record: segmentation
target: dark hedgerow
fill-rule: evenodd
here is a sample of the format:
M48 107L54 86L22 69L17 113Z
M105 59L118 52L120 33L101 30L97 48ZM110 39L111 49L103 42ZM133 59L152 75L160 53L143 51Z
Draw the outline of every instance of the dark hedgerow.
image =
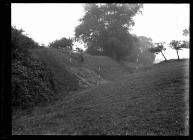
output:
M18 108L23 109L35 106L36 105L45 101L49 101L53 96L54 94L55 86L52 77L53 77L51 72L46 64L39 60L31 57L29 49L38 47L40 46L36 43L30 38L22 34L23 31L12 27L11 38L12 60L12 72L11 85L12 83L11 93L12 105L14 109Z
M34 105L46 100L50 100L50 96L51 98L53 94L54 95L53 89L53 85L51 85L50 81L52 76L50 71L47 69L46 65L41 62L38 60L30 58L27 58L28 62L21 62L13 63L12 66L12 103L13 107L18 107L25 108L29 106L34 106Z

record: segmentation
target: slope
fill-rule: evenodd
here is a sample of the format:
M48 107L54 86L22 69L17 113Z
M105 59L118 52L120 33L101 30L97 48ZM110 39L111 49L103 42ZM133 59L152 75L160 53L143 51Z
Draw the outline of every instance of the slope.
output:
M60 49L50 48L41 48L36 49L32 49L32 56L40 59L46 62L52 70L54 75L55 75L55 81L57 81L57 85L59 85L59 90L64 90L63 88L67 85L67 81L71 79L76 79L70 83L69 81L69 86L72 87L72 84L77 82L75 81L78 80L82 83L80 84L94 85L98 83L103 83L108 80L116 79L117 78L121 75L125 73L128 73L128 69L121 64L115 61L108 57L104 56L98 56L84 55L84 60L86 60L82 63L80 62L80 58L78 53L69 53L68 51ZM68 73L68 75L72 76L68 78L65 77L64 73ZM76 84L73 85L76 85L74 88L78 86Z
M124 78L115 80L102 85L95 86L80 92L75 92L72 94L67 96L59 101L55 104L45 107L39 108L32 113L18 118L13 119L13 125L12 130L13 134L46 134L79 135L148 135L188 135L187 130L188 126L186 117L188 112L188 101L189 69L188 60L184 60L180 61L173 61L165 63L156 64L156 65L144 71L140 71L129 75L125 75Z

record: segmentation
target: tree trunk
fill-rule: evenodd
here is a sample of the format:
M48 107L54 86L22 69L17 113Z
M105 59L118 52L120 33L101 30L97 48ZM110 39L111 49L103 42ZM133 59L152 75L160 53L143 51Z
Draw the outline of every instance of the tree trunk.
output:
M167 60L162 51L161 52L161 53L164 58L166 62Z
M178 50L175 51L177 51L178 61L180 58L179 57Z

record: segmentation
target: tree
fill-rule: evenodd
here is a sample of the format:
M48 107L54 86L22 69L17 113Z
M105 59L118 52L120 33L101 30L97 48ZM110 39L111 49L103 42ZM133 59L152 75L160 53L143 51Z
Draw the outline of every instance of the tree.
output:
M189 48L189 41L188 40L184 40L182 44L183 48ZM189 37L189 29L184 29L183 32L183 36L187 37L188 35Z
M167 60L164 54L163 55L163 51L167 50L166 49L164 46L165 43L163 42L159 42L161 43L155 43L156 45L156 47L153 47L148 49L151 53L155 53L156 54L161 53L165 60L166 62Z
M48 47L59 48L65 48L71 50L72 50L73 43L73 39L70 38L68 39L64 37L58 40L54 40L56 41L50 43L48 46Z
M103 49L98 46L95 45L95 46L91 43L89 43L87 44L88 48L86 50L87 53L93 55L103 55L104 53L103 54Z
M29 49L34 48L35 48L39 47L38 43L37 43L31 38L25 35L24 34L24 30L20 29L18 29L15 27L11 27L11 54L12 60L19 59L26 59L30 52L29 53Z
M152 40L150 37L140 36L138 36L138 38L140 46L140 50L143 51L147 50L149 48L154 47Z
M88 50L95 53L100 54L106 55L116 59L122 59L129 54L130 54L133 47L131 44L130 39L128 39L132 36L129 34L130 26L131 28L134 24L132 17L139 13L142 6L141 4L117 4L111 3L113 4L86 4L84 8L85 9L85 13L84 17L80 19L81 23L81 24L77 26L75 30L75 34L76 38L83 41L87 46L87 50ZM126 55L125 51L126 49L128 54ZM121 43L122 44L118 45L117 44L121 42ZM122 55L121 52L125 52ZM117 45L112 45L114 43ZM114 42L119 42L117 43ZM121 50L119 51L116 50Z
M145 50L142 52L141 53L138 57L138 62L139 64L148 65L153 64L154 61L156 56L155 54L149 52L148 50L149 49Z
M189 29L184 29L183 31L183 35L186 36L190 35L189 34Z
M179 47L184 48L189 48L189 42L187 41L181 41L181 46Z
M110 37L112 38L109 38L106 42L104 50L104 52L106 55L111 57L115 59L116 60L120 61L122 58L123 57L127 55L128 53L128 51L126 47L124 47L121 41L115 37Z
M151 38L150 38L143 36L139 36L138 39L138 47L140 51L138 54L138 58L139 62L140 63L144 65L153 64L153 63L155 59L155 55L154 53L150 53L148 50L149 48L153 48L154 46Z
M188 45L186 41L184 41L172 40L169 45L170 45L171 48L176 50L177 54L178 60L180 59L179 54L179 50L182 50L184 48L188 48L189 47L189 43Z

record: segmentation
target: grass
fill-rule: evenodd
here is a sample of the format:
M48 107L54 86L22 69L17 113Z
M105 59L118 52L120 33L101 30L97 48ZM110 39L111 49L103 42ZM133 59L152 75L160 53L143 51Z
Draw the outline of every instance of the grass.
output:
M32 56L37 58L40 59L46 63L51 70L53 74L54 79L52 79L56 82L54 84L57 92L60 93L62 90L63 92L61 93L64 93L64 91L68 91L73 89L77 89L78 87L78 80L76 76L71 72L68 66L67 60L67 56L65 55L61 52L57 51L57 49L45 48L38 49L40 48L32 50ZM66 92L65 94L67 94ZM67 65L64 65L65 64Z
M50 67L55 67L55 65L57 65L62 68L68 69L73 68L84 68L89 69L101 75L103 78L111 80L114 79L124 73L128 73L128 69L121 64L117 62L106 56L93 56L85 54L84 57L84 63L80 63L80 59L78 54L71 54L71 63L70 60L70 54L64 51L59 50L52 48L44 48L40 49L36 49L32 51L34 56L34 57L38 57L50 63L51 62L53 62ZM100 70L99 68L100 66Z
M94 70L99 64L102 68L110 70L111 66L115 65L115 69L111 71L109 75L102 71L103 76L110 80L110 81L104 84L91 87L87 89L79 91L75 91L70 94L61 97L57 102L44 107L37 107L32 113L15 117L13 115L12 128L12 134L30 134L75 135L187 135L186 131L185 120L187 112L189 75L188 66L188 60L180 61L172 61L170 62L157 64L152 67L130 74L122 74L121 78L112 78L120 75L124 71L122 68L118 70L119 65L114 62L109 64L103 61L106 58L99 58L89 57L91 58L86 60L84 67ZM95 59L96 63L92 65L92 64ZM104 65L100 65L102 60ZM112 60L105 60L109 62Z

